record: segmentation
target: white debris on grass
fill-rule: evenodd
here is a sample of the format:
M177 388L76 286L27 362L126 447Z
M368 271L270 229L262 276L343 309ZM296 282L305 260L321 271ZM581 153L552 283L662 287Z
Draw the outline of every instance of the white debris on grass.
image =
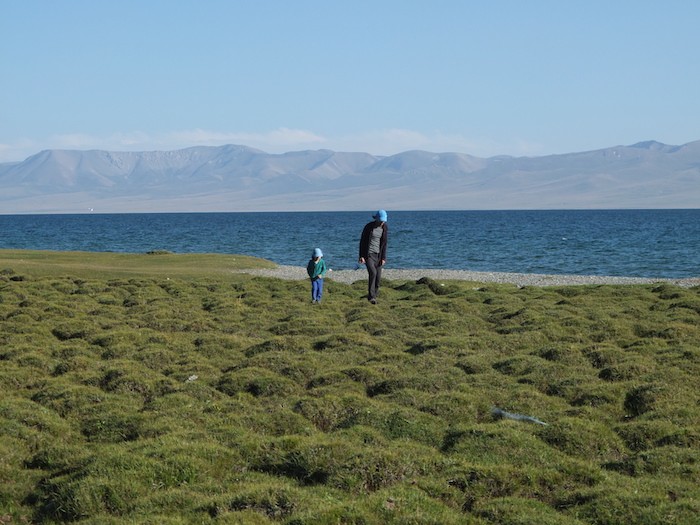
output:
M532 416L524 415L505 411L495 407L490 410L495 419L499 419L504 418L513 420L533 423L546 426L546 423Z

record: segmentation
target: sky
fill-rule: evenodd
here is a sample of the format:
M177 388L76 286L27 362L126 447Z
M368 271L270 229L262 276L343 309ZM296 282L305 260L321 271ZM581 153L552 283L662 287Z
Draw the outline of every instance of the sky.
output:
M700 30L700 1L683 0L419 0L0 0L0 162L18 162L44 149L135 151L171 150L202 145L242 144L271 153L323 149L387 155L415 149L437 152L458 152L483 157L499 155L535 156L591 150L651 140L677 145L700 140Z

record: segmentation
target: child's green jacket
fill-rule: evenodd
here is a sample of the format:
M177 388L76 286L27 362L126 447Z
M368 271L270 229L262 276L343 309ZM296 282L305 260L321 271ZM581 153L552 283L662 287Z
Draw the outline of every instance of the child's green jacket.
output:
M307 272L309 276L312 280L319 278L323 278L325 275L327 270L325 262L322 257L317 263L312 258L309 262L307 266Z

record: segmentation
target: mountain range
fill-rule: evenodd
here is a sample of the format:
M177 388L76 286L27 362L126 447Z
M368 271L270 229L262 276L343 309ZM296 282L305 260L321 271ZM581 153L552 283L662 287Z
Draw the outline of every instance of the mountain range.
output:
M0 163L0 213L89 213L245 211L316 211L389 209L393 210L494 209L697 208L700 203L700 140L676 147L649 140L628 146L618 146L592 151L534 157L497 156L482 158L460 153L405 152L389 156L377 156L366 153L316 150L272 154L245 146L194 147L172 151L131 152L60 150L44 150L20 162Z

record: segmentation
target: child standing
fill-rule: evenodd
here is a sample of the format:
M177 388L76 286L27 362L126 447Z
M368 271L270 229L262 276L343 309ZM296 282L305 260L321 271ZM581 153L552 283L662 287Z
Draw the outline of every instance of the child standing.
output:
M323 279L327 270L321 249L315 248L312 256L307 265L307 272L311 280L311 286L312 304L317 304L321 302L323 290Z

